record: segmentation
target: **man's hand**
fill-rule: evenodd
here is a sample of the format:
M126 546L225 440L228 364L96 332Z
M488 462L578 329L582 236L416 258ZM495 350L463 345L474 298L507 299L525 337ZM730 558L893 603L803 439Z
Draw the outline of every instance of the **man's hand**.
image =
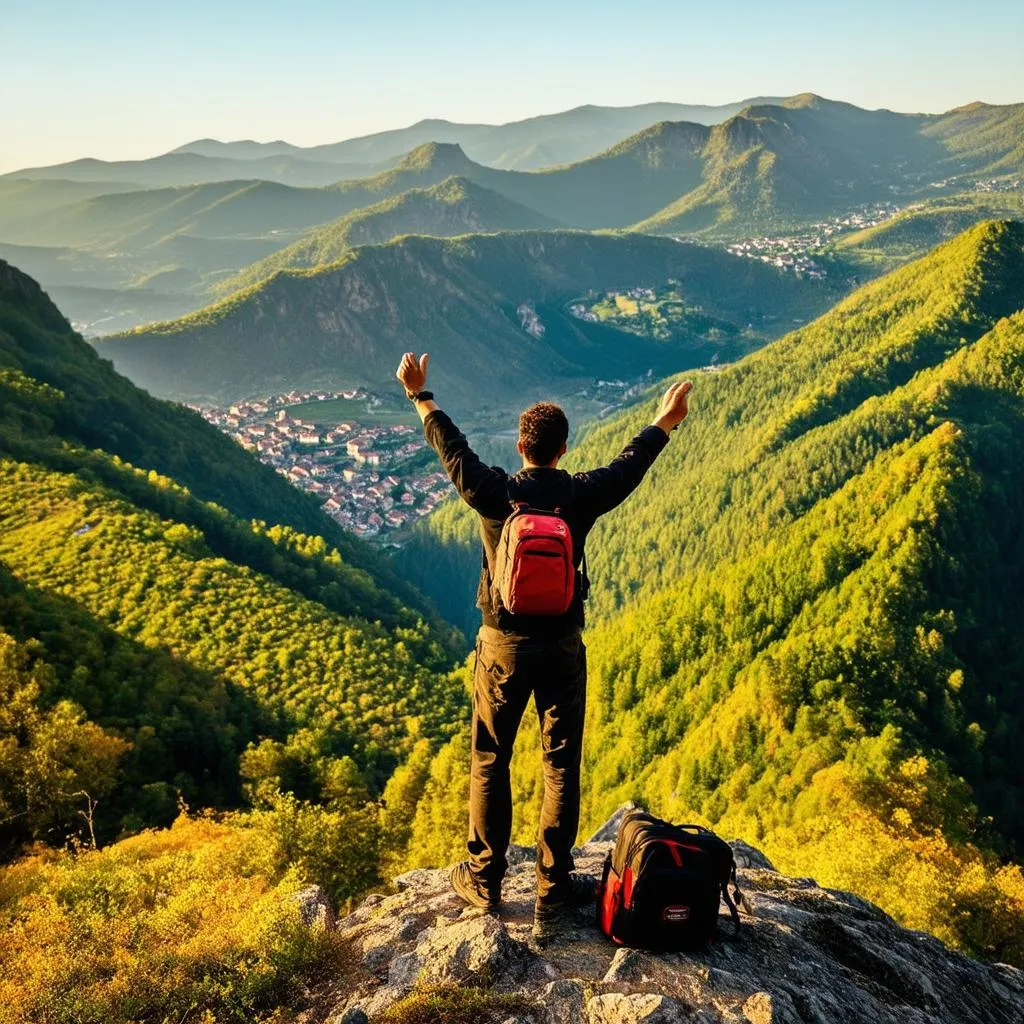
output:
M669 386L662 399L654 425L660 427L667 434L686 418L688 411L688 397L693 387L692 381L675 382Z
M413 352L406 352L403 356L395 375L408 393L415 394L425 389L427 369L429 361L429 353L425 353L417 360Z

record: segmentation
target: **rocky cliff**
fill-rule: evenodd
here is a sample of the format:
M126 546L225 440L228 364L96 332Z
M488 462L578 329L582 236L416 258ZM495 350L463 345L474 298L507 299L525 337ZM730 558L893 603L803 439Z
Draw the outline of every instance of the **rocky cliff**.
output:
M692 1021L701 1024L1017 1024L1024 1020L1024 972L1010 966L981 964L953 951L926 934L905 929L874 906L852 894L820 888L813 880L780 875L760 852L738 841L734 845L744 897L742 934L736 939L724 916L718 942L704 953L657 955L616 947L594 927L592 908L581 914L577 930L542 950L532 942L533 849L513 847L500 917L465 908L449 889L446 870L416 870L397 878L397 895L369 895L353 913L334 924L327 909L314 898L308 902L309 916L336 930L349 949L351 967L326 1018L331 1024L363 1024L383 1016L402 1021L395 1009L412 994L434 986L473 987L493 997L493 1014L482 999L473 1020L506 1024L672 1024ZM615 833L621 811L576 851L578 869L597 876ZM416 1020L447 1020L444 1009Z

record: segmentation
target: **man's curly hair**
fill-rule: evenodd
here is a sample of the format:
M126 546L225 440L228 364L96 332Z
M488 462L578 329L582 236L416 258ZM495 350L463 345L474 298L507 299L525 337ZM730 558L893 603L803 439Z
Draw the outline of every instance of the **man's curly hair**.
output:
M522 412L519 419L519 439L522 445L523 453L528 461L536 465L548 465L558 456L568 437L568 419L561 408L549 402L538 402Z

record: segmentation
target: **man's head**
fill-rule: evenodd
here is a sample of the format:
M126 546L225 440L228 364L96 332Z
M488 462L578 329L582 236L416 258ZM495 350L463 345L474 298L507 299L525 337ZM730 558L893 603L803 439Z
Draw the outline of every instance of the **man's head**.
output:
M565 453L568 434L568 421L562 409L552 403L540 402L531 406L521 413L519 421L519 438L517 444L517 449L524 459L524 464L536 466L555 466L560 457Z

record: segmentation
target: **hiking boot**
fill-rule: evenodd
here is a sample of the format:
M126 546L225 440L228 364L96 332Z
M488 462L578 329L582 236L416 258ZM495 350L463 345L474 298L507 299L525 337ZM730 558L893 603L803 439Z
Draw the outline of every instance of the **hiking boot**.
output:
M576 910L596 901L597 887L596 879L588 875L577 873L571 873L567 887L553 899L537 900L535 906L534 921L532 933L539 945L545 945L551 940L572 930L579 920Z
M495 913L499 908L501 900L499 891L496 895L491 893L474 875L468 861L463 861L454 866L450 873L450 882L455 893L468 905L482 909L489 913Z

